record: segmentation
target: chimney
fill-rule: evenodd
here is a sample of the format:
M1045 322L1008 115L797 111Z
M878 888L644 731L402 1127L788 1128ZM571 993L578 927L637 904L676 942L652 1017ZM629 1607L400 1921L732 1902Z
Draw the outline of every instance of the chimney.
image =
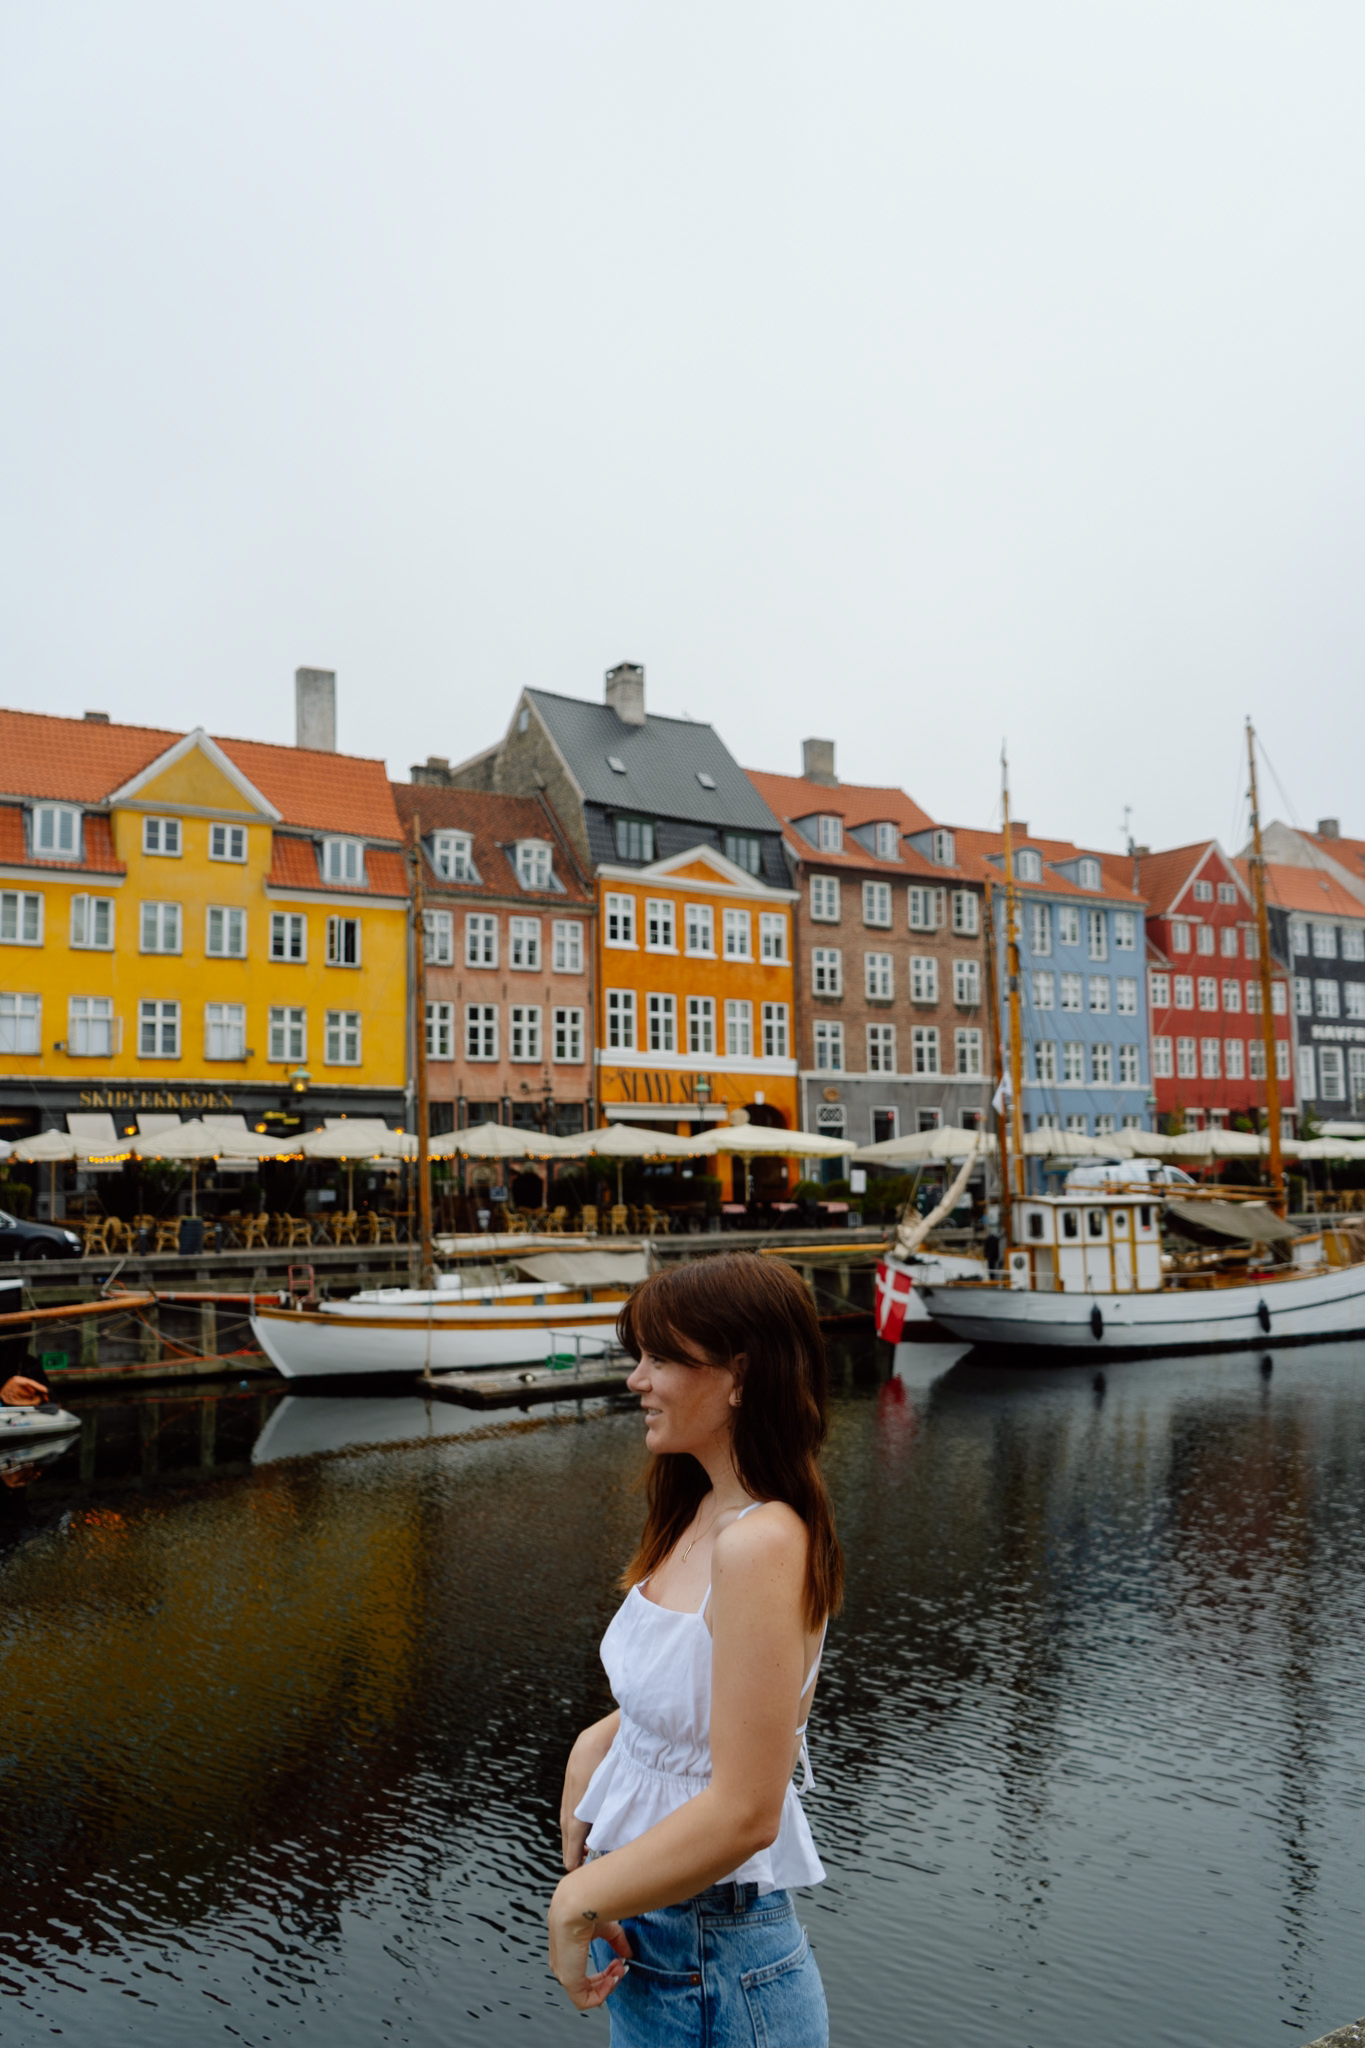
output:
M319 751L336 752L335 690L336 672L309 668L298 668L295 675L296 697L296 747Z
M83 714L85 722L105 724L110 724L110 715L103 711L87 711Z
M838 779L835 769L835 741L809 738L802 742L803 778L826 786L837 787Z
M645 699L645 671L642 664L622 663L607 672L605 680L605 697L607 705L614 711L621 722L636 726L644 726L646 722Z
M1319 837L1331 839L1340 838L1340 824L1338 818L1323 818L1318 820L1317 831Z
M410 780L415 784L439 787L451 787L449 757L428 756L425 764L414 764L410 771Z

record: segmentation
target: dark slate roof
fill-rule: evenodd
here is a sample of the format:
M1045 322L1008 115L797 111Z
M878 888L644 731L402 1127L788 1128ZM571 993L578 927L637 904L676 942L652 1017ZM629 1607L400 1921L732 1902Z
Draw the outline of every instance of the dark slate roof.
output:
M608 705L530 689L525 694L549 730L587 802L650 816L683 819L712 827L764 832L780 832L778 822L710 724L649 715L643 727L623 723ZM608 765L609 754L624 762L627 773L618 775ZM699 769L713 778L715 789L708 789L696 780Z
M655 858L666 859L701 845L723 852L723 831L719 828L664 817L655 820ZM589 803L584 809L589 848L594 865L622 865L616 852L612 808ZM762 865L759 879L776 888L787 889L793 884L779 834L765 832L755 834L760 843Z

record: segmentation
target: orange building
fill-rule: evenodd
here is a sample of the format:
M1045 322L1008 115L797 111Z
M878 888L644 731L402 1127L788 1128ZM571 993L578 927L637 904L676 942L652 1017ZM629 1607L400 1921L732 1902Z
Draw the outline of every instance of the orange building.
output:
M686 1130L728 1120L733 1109L744 1108L755 1122L795 1127L797 1103L793 1008L793 890L777 887L747 872L714 848L700 845L643 866L605 864L598 869L598 1088L603 1117L655 1122Z

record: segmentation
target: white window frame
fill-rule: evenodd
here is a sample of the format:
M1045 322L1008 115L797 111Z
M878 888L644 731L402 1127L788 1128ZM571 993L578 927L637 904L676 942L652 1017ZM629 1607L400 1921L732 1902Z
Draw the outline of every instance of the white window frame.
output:
M896 824L882 821L874 825L874 846L878 858L892 860L899 858L898 843L898 833Z
M343 1010L327 1010L324 1015L324 1065L353 1067L363 1065L362 1016L359 1011Z
M454 918L450 910L424 909L424 963L431 966L454 966Z
M584 970L584 922L581 918L555 919L552 926L553 968L554 973L581 974Z
M115 899L110 896L77 891L71 898L70 927L70 947L76 950L113 951L115 944L115 928L116 918Z
M1093 1041L1090 1048L1090 1080L1092 1086L1112 1086L1114 1077L1113 1047L1108 1041Z
M1041 1086L1055 1086L1057 1082L1057 1046L1055 1041L1039 1041L1034 1043L1034 1079Z
M465 1058L467 1062L477 1064L495 1063L499 1057L499 1011L496 1003L466 1002L465 1007L464 1030Z
M1116 910L1113 917L1115 951L1135 951L1137 944L1137 918L1135 912L1126 910Z
M945 921L947 890L939 886L911 885L907 890L907 905L908 927L914 931L930 931L940 929Z
M937 956L931 955L926 956L912 955L909 964L909 990L911 1003L935 1006L939 1003L939 965Z
M714 930L714 909L709 903L685 902L684 910L685 952L690 957L715 958Z
M608 949L638 950L635 937L637 908L637 900L633 895L613 892L605 896L604 944Z
M843 822L841 817L833 814L819 814L816 819L816 845L821 852L843 852Z
M1140 1084L1140 1056L1139 1047L1134 1042L1120 1042L1118 1049L1118 1074L1119 1084L1127 1086Z
M1078 906L1067 904L1057 906L1057 924L1058 944L1065 946L1079 946L1081 941L1080 910Z
M956 936L976 936L980 929L980 906L977 892L967 889L959 889L952 892L952 930Z
M862 886L863 908L863 922L867 927L890 929L892 925L892 894L890 882L865 880Z
M556 1064L582 1064L584 1060L584 1009L577 1006L555 1006L552 1015L552 1061Z
M1107 1015L1111 1013L1111 1004L1112 992L1110 978L1106 976L1089 976L1088 981L1088 1010L1091 1015Z
M1078 973L1063 972L1060 977L1059 987L1060 993L1059 1006L1062 1013L1077 1014L1082 1012L1084 1004L1084 977Z
M726 998L724 1008L726 1058L751 1058L753 1054L753 1005L749 999Z
M752 920L750 911L727 906L723 912L723 957L727 960L747 962L752 961Z
M31 828L33 855L46 860L79 862L82 856L82 813L79 807L62 804L43 803L33 807Z
M834 947L818 947L811 950L812 993L817 996L830 997L843 996L842 966L842 949Z
M209 905L206 909L205 940L205 955L210 958L243 959L247 956L247 922L245 909L238 906Z
M528 839L515 842L515 867L521 888L546 893L553 888L553 850L549 842L537 839Z
M1015 874L1020 881L1028 883L1036 883L1042 880L1042 862L1040 853L1036 849L1023 848L1014 857Z
M539 973L541 969L542 920L538 917L511 916L509 920L509 971Z
M645 951L655 953L676 954L676 906L672 899L645 898Z
M470 912L465 917L465 966L477 969L496 969L499 963L499 942L498 919L493 913Z
M1310 927L1312 957L1319 959L1329 959L1334 960L1338 957L1337 930L1335 924L1328 924L1317 921L1313 921Z
M838 877L823 875L811 875L810 880L810 917L813 922L837 924L841 921L840 886Z
M940 828L934 831L932 837L932 860L935 865L944 866L955 866L955 836L952 831Z
M1173 977L1173 1007L1178 1010L1188 1010L1193 1011L1195 1007L1195 982L1192 976L1178 974Z
M1346 1100L1346 1071L1342 1046L1324 1045L1318 1048L1318 1098L1332 1103Z
M177 817L147 815L143 817L142 851L145 856L159 858L183 858L183 840L182 821Z
M210 861L243 864L247 861L247 831L244 825L221 823L210 823L208 855Z
M363 965L361 920L359 916L335 914L327 916L325 961L328 967L358 969Z
M1029 923L1029 951L1035 957L1051 957L1053 943L1051 906L1044 903L1030 903L1028 907Z
M703 1057L714 1057L716 1038L715 999L708 996L688 996L687 1001L688 1054L692 1056Z
M1091 908L1087 912L1086 928L1088 958L1093 961L1106 961L1109 956L1107 913L1102 909Z
M1055 971L1051 969L1036 969L1031 974L1031 988L1033 1007L1040 1012L1056 1010L1056 978Z
M916 1076L937 1075L941 1072L940 1059L940 1034L937 1026L915 1024L911 1028L912 1071Z
M630 989L607 989L606 994L606 1042L608 1050L621 1051L636 1051L637 1004L635 991Z
M444 879L455 882L468 882L476 879L472 856L473 839L471 834L459 831L443 830L432 833L431 842L431 862L434 872Z
M1154 1079L1169 1079L1174 1077L1173 1050L1173 1041L1170 1035L1160 1035L1152 1037L1151 1044L1152 1074Z
M1317 978L1314 984L1314 1015L1321 1019L1337 1019L1340 1014L1340 997L1339 984L1335 979Z
M1171 1006L1171 979L1169 973L1161 970L1149 970L1148 980L1149 986L1149 1005L1154 1010L1168 1010Z
M204 1006L204 1056L207 1062L239 1063L247 1058L246 1035L246 1007L245 1003L207 1002Z
M897 1072L896 1055L896 1026L890 1023L870 1022L865 1025L866 1041L866 1071L871 1074L893 1074Z
M865 977L865 995L870 1000L894 1000L894 954L887 952L868 952L864 954Z
M267 1058L269 1063L296 1065L307 1063L307 1008L300 1005L272 1005L268 1007Z
M353 837L328 836L322 841L322 874L327 883L365 884L364 841ZM334 1062L334 1064L350 1064L350 1062Z
M429 1061L454 1061L454 1005L451 1001L431 1000L424 1004L426 1056Z
M1198 1041L1193 1035L1176 1035L1176 1078L1181 1079L1198 1079Z
M0 991L0 1054L21 1057L39 1056L42 1051L42 997L36 992Z
M844 1054L844 1026L842 1020L828 1019L815 1019L813 1029L814 1071L837 1073L845 1071Z
M1225 1078L1230 1081L1240 1081L1244 1079L1245 1042L1240 1039L1227 1038L1224 1042L1224 1070Z
M183 947L183 925L182 906L179 902L144 901L139 904L139 952L149 955L180 955Z
M763 1041L762 1046L762 1056L767 1059L785 1059L789 1058L790 1034L789 1007L786 1003L774 1003L764 1002L761 1011Z
M981 1000L981 977L980 962L974 958L955 957L952 964L953 972L953 998L955 1006L972 1008L979 1007Z
M1098 890L1102 883L1101 862L1091 857L1083 857L1078 863L1078 880L1081 887L1090 890Z
M45 923L45 892L7 889L0 891L0 944L40 947L44 945Z
M785 963L788 958L787 936L788 932L788 920L785 913L761 912L759 916L760 940L760 958L766 962Z
M970 1078L979 1077L983 1070L983 1035L980 1027L955 1027L955 1071L958 1076Z
M509 1006L509 1060L514 1063L528 1064L539 1063L542 1058L542 1010L540 1005L515 1003Z
M1062 1086L1085 1086L1085 1041L1062 1041Z
M1240 1014L1242 1010L1242 985L1240 980L1235 978L1223 978L1222 983L1222 1004L1224 1012L1230 1014Z
M648 992L645 999L646 1033L646 1050L670 1055L678 1050L677 1013L677 1000L675 994L664 992Z
M308 921L305 913L272 911L270 917L269 956L272 962L288 964L306 964L308 956L307 939ZM299 950L294 950L294 940L298 940Z
M137 1055L138 1059L178 1059L181 1055L181 1035L180 1004L177 1000L140 999L138 1006L138 1034Z
M1222 1078L1221 1062L1222 1044L1221 1038L1206 1036L1200 1039L1199 1051L1200 1055L1199 1066L1201 1080L1217 1080Z
M1198 981L1198 1007L1201 1012L1214 1013L1219 1010L1218 981L1216 976L1199 976Z

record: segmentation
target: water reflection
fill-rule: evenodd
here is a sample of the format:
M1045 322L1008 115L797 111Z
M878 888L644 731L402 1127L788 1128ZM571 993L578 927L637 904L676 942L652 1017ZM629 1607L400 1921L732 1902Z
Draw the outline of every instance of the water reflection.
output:
M171 2043L204 2026L250 2041L323 2033L328 2041L562 2041L582 2024L557 2003L541 1965L540 1905L551 1882L559 1771L572 1732L606 1705L596 1648L638 1517L639 1422L608 1402L500 1419L393 1396L296 1397L256 1385L132 1402L83 1403L82 1439L23 1493L31 1536L0 1555L0 1990L6 2039L122 2038ZM1088 2044L1267 2042L1319 2032L1356 2009L1362 1745L1354 1712L1365 1632L1365 1407L1357 1348L1259 1356L1110 1365L1101 1388L1087 1370L1016 1374L982 1369L956 1347L841 1349L830 1467L850 1559L848 1609L833 1633L815 1711L812 1819L832 1880L807 1907L841 2039Z

